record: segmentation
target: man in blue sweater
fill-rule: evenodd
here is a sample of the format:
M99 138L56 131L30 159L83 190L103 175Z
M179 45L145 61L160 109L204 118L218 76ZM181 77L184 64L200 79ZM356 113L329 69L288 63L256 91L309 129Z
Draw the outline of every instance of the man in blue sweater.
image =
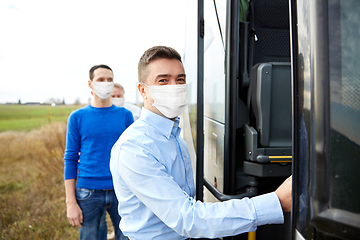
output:
M79 227L80 239L98 239L100 220L106 210L108 211L114 226L115 232L115 239L126 239L119 229L120 217L117 211L118 202L114 192L112 178L109 167L110 155L111 148L125 129L133 123L133 117L130 111L113 105L111 102L111 96L113 85L113 73L110 67L103 65L96 65L90 69L89 73L90 77L88 84L92 91L94 98L93 102L89 105L74 111L70 115L68 121L66 141L66 146L64 158L64 174L66 195L67 215L70 223L74 226Z

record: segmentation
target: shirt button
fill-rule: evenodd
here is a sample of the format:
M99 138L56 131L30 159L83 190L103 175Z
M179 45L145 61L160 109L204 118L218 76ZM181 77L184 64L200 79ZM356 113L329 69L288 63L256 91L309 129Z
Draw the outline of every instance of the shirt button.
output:
M188 179L189 184L190 183L190 179Z
M166 133L167 136L169 136L169 133Z

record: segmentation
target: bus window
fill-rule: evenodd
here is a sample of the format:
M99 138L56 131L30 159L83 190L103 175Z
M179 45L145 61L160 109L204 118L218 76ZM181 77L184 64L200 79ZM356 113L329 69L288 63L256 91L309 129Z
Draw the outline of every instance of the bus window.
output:
M298 25L296 66L295 93L294 146L295 166L294 171L295 179L293 193L295 232L295 239L327 239L331 240L348 239L360 239L360 178L358 173L360 169L360 65L360 14L360 2L356 0L334 0L322 1L296 1L297 5L296 12Z
M330 122L331 134L330 147L331 151L330 168L330 208L336 208L359 214L360 212L360 179L358 175L360 168L360 93L360 30L359 26L360 18L360 2L356 0L343 1L331 0L329 3L329 28L330 88Z

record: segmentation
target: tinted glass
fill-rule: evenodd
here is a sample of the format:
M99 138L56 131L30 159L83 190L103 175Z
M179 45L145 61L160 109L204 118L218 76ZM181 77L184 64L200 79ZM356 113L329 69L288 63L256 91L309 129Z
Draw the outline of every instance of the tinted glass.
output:
M356 213L360 213L360 113L360 27L360 1L356 0L339 1L337 0L329 0L329 30L330 74L330 116L331 138L330 142L331 146L330 175L330 207L341 209Z

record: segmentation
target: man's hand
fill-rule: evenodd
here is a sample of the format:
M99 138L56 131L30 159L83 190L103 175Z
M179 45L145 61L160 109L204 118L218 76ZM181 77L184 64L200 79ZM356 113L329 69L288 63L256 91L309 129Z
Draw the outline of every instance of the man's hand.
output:
M281 207L282 205L283 212L289 212L291 211L292 191L292 176L291 176L285 180L278 188L275 192L277 195L280 201Z
M67 216L69 221L72 226L82 227L81 223L83 222L83 216L82 211L78 204L76 203L67 203Z

